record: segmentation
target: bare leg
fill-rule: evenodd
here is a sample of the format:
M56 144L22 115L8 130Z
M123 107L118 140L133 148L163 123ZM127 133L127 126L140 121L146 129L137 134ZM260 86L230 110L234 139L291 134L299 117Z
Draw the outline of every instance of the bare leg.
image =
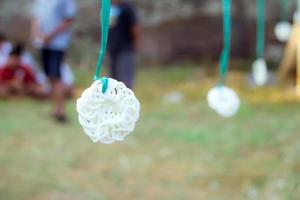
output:
M53 115L56 119L56 120L60 122L64 122L65 120L65 92L64 87L61 81L57 79L53 79L55 80L51 80L52 90L53 111Z
M64 87L65 95L66 99L71 99L73 97L74 91L74 87L72 86L68 86L64 85Z

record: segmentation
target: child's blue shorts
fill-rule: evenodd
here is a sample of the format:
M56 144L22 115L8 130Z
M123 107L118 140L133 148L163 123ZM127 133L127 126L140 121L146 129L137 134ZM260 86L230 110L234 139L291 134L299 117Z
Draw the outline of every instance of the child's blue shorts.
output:
M54 79L61 79L61 68L64 58L65 52L61 50L57 50L47 49L45 48L41 50L42 64L43 62L44 70L45 74L47 75L49 79L53 80Z

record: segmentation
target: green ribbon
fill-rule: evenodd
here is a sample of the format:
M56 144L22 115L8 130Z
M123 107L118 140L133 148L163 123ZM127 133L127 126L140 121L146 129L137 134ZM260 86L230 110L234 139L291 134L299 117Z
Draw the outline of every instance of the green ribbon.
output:
M110 18L110 0L102 0L102 8L100 13L101 29L101 48L99 54L97 63L96 67L96 71L94 77L94 81L100 80L101 79L102 83L102 92L105 93L107 89L108 85L108 78L104 77L102 78L100 78L100 74L102 69L102 66L105 54L106 51L108 38Z
M256 53L256 57L258 58L262 58L264 57L265 45L264 47L265 39L265 0L256 0L257 8L257 36Z
M224 44L223 49L221 54L220 63L220 71L221 83L219 84L223 85L225 81L228 70L228 66L230 54L231 42L231 0L222 0L223 2L223 42Z
M281 13L280 14L281 21L288 21L289 15L288 17L289 11L289 0L280 0Z

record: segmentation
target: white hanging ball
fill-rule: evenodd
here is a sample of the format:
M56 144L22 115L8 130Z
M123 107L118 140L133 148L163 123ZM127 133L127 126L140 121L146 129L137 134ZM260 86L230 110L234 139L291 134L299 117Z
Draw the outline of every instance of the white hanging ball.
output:
M281 42L287 42L290 37L292 28L291 24L288 22L279 22L275 27L275 35L277 39Z
M266 63L264 59L260 58L256 60L255 60L254 64L253 62L252 71L254 80L256 84L256 85L261 86L265 85L267 83L268 77L268 72Z
M100 80L94 82L91 87L85 90L82 95L77 101L77 111L79 115L79 121L85 132L89 136L93 142L97 142L106 144L110 144L119 141L123 141L127 135L128 135L135 129L135 125L139 117L140 109L140 104L133 92L122 83L112 79L108 79L108 86L107 90L103 95L102 90L102 81Z
M295 24L296 23L300 23L300 12L296 11L294 14L293 19Z
M207 98L210 109L211 108L224 118L228 118L233 116L238 112L240 105L240 100L236 92L229 88L225 86L217 86L215 87L209 91Z

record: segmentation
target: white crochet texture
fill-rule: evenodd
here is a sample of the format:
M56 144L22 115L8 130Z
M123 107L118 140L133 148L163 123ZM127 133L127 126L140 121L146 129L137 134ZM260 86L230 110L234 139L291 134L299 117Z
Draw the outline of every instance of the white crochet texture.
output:
M77 111L79 114L79 121L85 132L91 139L95 143L100 142L98 143L110 144L119 141L123 141L127 135L128 135L135 129L135 125L139 117L140 109L140 104L132 90L128 89L123 83L109 78L107 91L103 94L102 91L102 84L101 80L94 82L91 87L85 90L82 95L77 101Z
M215 111L221 116L225 118L228 118L233 116L238 112L240 105L240 100L237 94L231 89L225 86L216 86L209 91L207 98L210 109L211 108Z
M292 25L288 22L282 21L284 22L278 22L280 23L276 24L275 29L275 35L277 39L281 42L287 42L290 37L292 29Z

